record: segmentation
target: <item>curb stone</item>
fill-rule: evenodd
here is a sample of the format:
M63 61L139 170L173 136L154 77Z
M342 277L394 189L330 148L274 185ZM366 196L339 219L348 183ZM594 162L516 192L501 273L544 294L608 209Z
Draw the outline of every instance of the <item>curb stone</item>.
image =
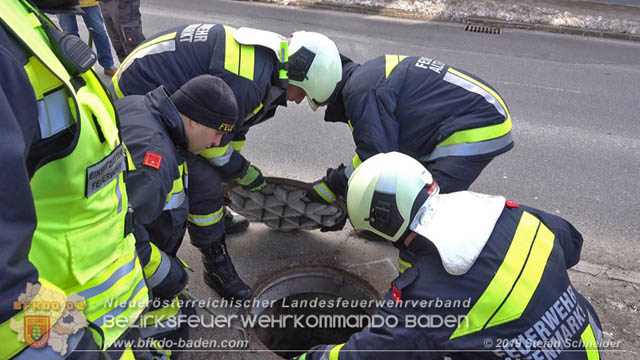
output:
M400 9L393 9L374 5L344 4L337 4L332 2L305 0L293 0L286 3L282 3L272 0L235 0L238 1L250 1L262 2L282 6L290 6L304 8L315 9L334 10L384 16L417 20L440 22L475 24L479 23L492 26L529 30L568 34L573 35L605 38L640 42L640 35L596 30L591 29L566 26L549 25L538 23L529 23L518 21L510 21L477 17L471 16L456 21L455 19L442 19L437 16L418 13Z
M629 283L640 285L640 272L618 269L609 268L602 265L589 263L584 261L581 261L569 270L573 272L585 273L590 275L596 277L603 273L607 276L607 278L624 282Z

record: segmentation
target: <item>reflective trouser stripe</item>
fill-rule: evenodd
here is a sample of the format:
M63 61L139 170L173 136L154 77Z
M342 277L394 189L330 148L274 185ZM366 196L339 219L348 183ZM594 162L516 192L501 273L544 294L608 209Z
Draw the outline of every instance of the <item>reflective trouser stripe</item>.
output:
M146 275L151 274L147 279L147 284L149 288L153 288L160 284L166 277L169 274L171 266L171 262L167 254L160 250L153 244L151 244L152 253L151 258L154 263L152 266L151 262L146 266L144 270ZM155 266L155 270L151 273L153 266Z
M487 154L503 149L513 142L511 132L501 137L481 142L463 143L459 143L446 146L438 146L427 156L420 157L419 161L433 161L439 158L450 156L467 156Z
M591 325L588 325L587 327L581 335L581 339L584 345L588 360L599 360L600 358L599 354L598 345Z
M204 215L188 214L188 221L193 224L197 226L209 226L218 223L223 217L223 207L222 207L213 213Z
M520 318L538 286L554 243L554 234L534 216L527 212L523 212L512 242L502 263L488 286L466 316L468 320L461 323L451 336L449 340Z
M385 55L385 78L389 78L388 77L392 71L400 62L406 58L407 58L407 56L397 55Z
M172 33L166 34L151 40L143 44L137 48L130 54L126 57L113 78L113 83L114 89L118 98L122 98L124 95L119 88L118 83L123 72L137 59L144 57L144 56L156 54L169 51L176 51L175 39L177 32Z
M238 141L231 141L231 146L234 151L240 152L243 148L245 144L245 140L242 140Z
M345 175L347 179L348 180L351 176L353 172L362 162L362 161L356 153L348 167L345 168Z
M200 152L200 155L206 159L212 166L221 167L228 163L234 150L230 144L220 147L212 147L207 149Z
M350 120L348 120L347 123L351 132L355 131L354 130L353 126Z
M224 66L225 70L232 72L232 73L253 81L254 73L255 51L253 46L240 44L234 39L233 35L237 29L224 25L225 33L225 62Z
M398 259L399 265L399 269L398 269L401 274L413 265L399 258Z
M333 202L337 199L336 198L335 194L331 191L325 183L320 183L314 186L314 190L324 199L329 202Z

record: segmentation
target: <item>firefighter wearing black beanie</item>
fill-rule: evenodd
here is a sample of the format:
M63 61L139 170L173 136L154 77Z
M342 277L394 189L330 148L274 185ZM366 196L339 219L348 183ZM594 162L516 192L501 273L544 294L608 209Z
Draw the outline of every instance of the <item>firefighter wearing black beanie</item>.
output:
M212 128L225 132L231 132L233 129L238 116L238 110L234 94L230 87L220 78L208 74L198 76L190 80L178 89L170 98L179 112L193 120L206 126Z

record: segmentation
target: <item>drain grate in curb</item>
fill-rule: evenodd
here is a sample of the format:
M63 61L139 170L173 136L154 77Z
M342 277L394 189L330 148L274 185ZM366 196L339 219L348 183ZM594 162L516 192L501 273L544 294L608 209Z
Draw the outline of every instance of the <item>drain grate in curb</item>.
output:
M465 31L481 33L492 34L499 35L500 33L500 28L496 27L483 25L467 24L465 27Z

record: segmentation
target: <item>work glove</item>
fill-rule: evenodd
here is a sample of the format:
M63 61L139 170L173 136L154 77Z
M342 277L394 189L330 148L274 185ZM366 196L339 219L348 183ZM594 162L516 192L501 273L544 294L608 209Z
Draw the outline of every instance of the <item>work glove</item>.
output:
M156 286L151 289L154 296L164 300L171 300L185 288L188 282L188 275L184 268L184 264L177 258L169 256L170 264L170 268L166 277Z
M251 191L255 191L262 190L267 184L262 174L258 168L250 164L247 173L242 177L234 180L245 189Z
M332 204L336 200L336 196L334 192L327 184L324 177L323 178L313 183L312 188L308 189L306 196L310 201L325 204Z

